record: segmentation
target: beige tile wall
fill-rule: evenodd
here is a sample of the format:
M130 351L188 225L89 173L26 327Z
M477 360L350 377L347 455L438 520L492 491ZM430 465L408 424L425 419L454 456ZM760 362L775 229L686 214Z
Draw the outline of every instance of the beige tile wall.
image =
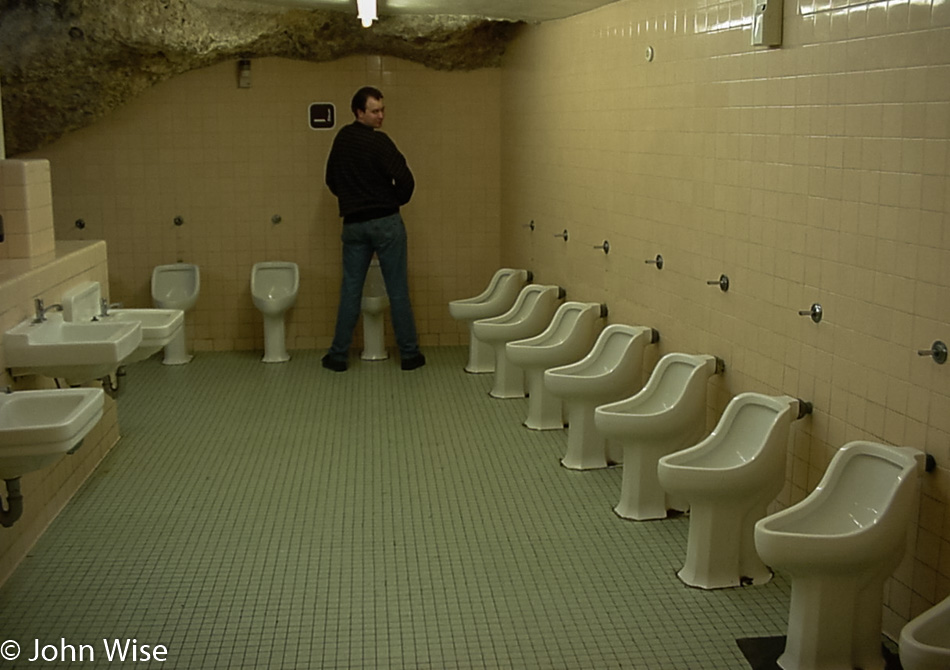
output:
M836 448L859 437L927 449L941 466L925 478L914 548L887 588L886 630L893 635L903 621L950 593L950 368L916 354L937 339L950 341L950 1L785 0L785 45L780 49L751 48L751 2L700 0L625 0L584 15L527 29L505 56L502 95L502 263L533 268L539 281L563 283L570 298L607 301L612 321L642 323L661 330L660 351L708 352L726 359L727 373L713 383L711 427L732 395L746 390L793 395L815 402L815 415L795 424L789 444L788 479L780 504L797 502L815 486ZM797 313L816 302L826 315L819 325ZM722 274L732 280L728 294L706 284ZM644 262L660 253L666 262L661 272ZM611 243L609 256L592 248L606 239ZM567 228L568 243L553 236Z
M47 160L0 160L0 213L3 223L3 243L0 247L0 259L29 259L35 264L51 258L55 250L50 167Z
M186 317L189 340L197 351L263 348L263 326L249 295L250 269L257 260L297 261L301 270L300 293L287 322L288 348L326 347L332 337L340 275L340 224L335 200L323 184L325 160L335 132L308 128L308 105L313 102L334 102L339 124L351 122L350 97L365 83L382 88L388 113L384 127L406 156L418 182L413 200L403 211L410 237L410 285L422 344L459 344L460 333L445 308L448 300L476 294L499 263L500 71L438 72L396 59L370 56L316 64L277 59L253 60L251 89L238 89L236 61L193 72L157 86L95 126L72 134L34 154L51 160L57 238L108 240L112 300L131 306L150 306L150 277L153 266L180 260L201 266L201 294L197 305ZM185 221L179 228L172 223L178 215ZM81 231L74 224L80 218L86 225Z

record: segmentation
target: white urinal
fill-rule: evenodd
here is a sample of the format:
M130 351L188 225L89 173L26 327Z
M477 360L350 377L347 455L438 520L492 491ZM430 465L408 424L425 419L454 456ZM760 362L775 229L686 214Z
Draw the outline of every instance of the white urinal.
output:
M901 631L899 647L899 655L903 670L950 670L950 596L943 600L911 620Z
M756 549L766 564L791 575L791 599L785 650L777 662L785 670L881 670L884 666L881 651L883 584L902 560L918 499L918 473L923 471L923 453L913 449L894 447L858 440L842 447L834 456L816 489L799 503L757 522L754 533Z
M474 321L500 315L511 308L525 284L531 281L532 275L529 271L521 269L502 268L495 273L484 291L478 295L470 298L456 300L449 302L449 312L454 319L467 323L469 334L469 355L465 371L471 373L489 373L495 371L495 356L492 347L476 337L474 331Z
M261 360L266 363L286 362L291 358L286 347L285 323L286 313L294 304L299 290L299 270L297 264L292 262L272 261L253 264L251 275L251 291L253 303L262 312L264 331L264 354Z
M660 359L643 390L630 398L595 408L595 426L609 439L617 440L623 447L623 473L620 500L614 510L622 518L641 520L666 518L668 509L686 510L686 502L670 499L660 485L657 475L657 463L662 456L696 443L706 432L707 379L717 371L717 359L713 356L670 353ZM566 467L587 465L582 461L569 460L570 454L564 460Z
M713 432L697 445L660 458L657 470L660 485L670 495L685 498L690 508L689 529L685 566L676 574L687 585L708 589L767 583L773 574L756 553L754 542L754 523L766 515L768 505L782 489L784 482L789 426L799 413L799 400L786 396L774 397L744 392L731 400Z
M604 328L590 352L578 362L544 371L544 385L547 391L562 399L568 423L568 454L604 454L605 460L622 460L622 456L608 456L606 438L595 428L594 417L596 407L625 397L639 389L644 350L647 345L658 341L660 335L652 328L619 324L612 324Z
M505 353L510 363L524 371L528 402L528 410L524 426L536 430L564 429L563 402L560 398L549 393L544 387L543 378L546 369L577 361L590 351L600 328L600 320L606 316L606 306L596 303L566 302L559 307L547 328L536 337L510 342L506 345Z
M200 291L200 273L198 265L183 263L176 263L157 266L153 269L151 281L151 292L154 305L159 308L180 310L186 312L196 305ZM185 336L185 325L165 347L163 363L167 365L178 365L187 363L193 358L187 351Z
M532 337L540 333L550 322L564 293L563 289L555 285L542 285L532 284L523 288L513 306L505 313L495 317L477 320L474 324L474 331L477 338L491 346L494 354L495 364L494 380L490 395L496 398L522 398L525 394L523 370L511 364L505 354L505 347L508 342Z
M388 359L389 355L385 346L385 326L384 317L385 311L390 305L378 259L374 257L369 266L364 285L361 301L361 308L363 332L363 348L361 354L361 360L376 361Z

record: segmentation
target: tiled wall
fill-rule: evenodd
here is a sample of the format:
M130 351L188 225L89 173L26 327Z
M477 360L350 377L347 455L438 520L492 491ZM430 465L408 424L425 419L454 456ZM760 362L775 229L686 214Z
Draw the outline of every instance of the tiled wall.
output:
M700 0L625 0L585 15L528 28L505 56L502 93L502 263L534 269L538 281L564 284L571 299L607 301L612 321L650 325L661 331L660 351L708 352L726 359L726 374L712 383L711 427L731 396L744 390L794 395L814 402L815 415L795 424L789 444L787 484L778 501L783 505L798 501L815 486L835 450L848 441L863 438L926 449L936 457L940 469L925 476L915 546L887 588L886 630L894 635L903 621L950 593L950 369L916 353L950 333L950 1L786 0L784 46L776 50L750 47L752 2ZM819 302L826 316L819 325L797 313ZM723 274L732 280L728 293L708 283ZM645 262L659 254L666 260L662 271ZM608 239L610 254L592 248ZM568 242L554 236L567 228Z
M308 125L308 106L315 101L335 103L339 125L353 120L348 103L356 89L369 83L382 89L388 111L384 129L406 156L417 180L416 194L403 212L410 238L410 286L422 345L458 344L461 335L445 306L450 299L477 293L499 261L500 71L439 72L396 59L370 56L317 64L275 59L253 60L251 89L237 88L237 62L229 62L181 76L157 86L106 119L32 155L50 159L53 178L55 225L58 239L106 239L109 245L111 300L130 306L151 306L150 279L153 266L180 260L201 266L201 294L197 305L186 317L189 342L196 350L262 349L264 326L248 292L251 267L256 261L285 260L298 262L302 276L298 299L287 320L288 348L326 347L332 337L339 288L341 224L334 199L323 183L326 159L335 130L311 130Z
M47 161L0 160L0 213L7 225L7 237L0 245L0 334L33 315L33 298L41 298L49 305L58 302L64 291L81 282L91 280L107 284L106 245L102 242L54 242L50 209L50 170ZM106 396L103 417L86 437L80 449L49 467L25 475L20 479L24 513L11 527L0 529L0 584L8 577L56 515L118 439L118 420L114 401ZM2 387L15 390L53 387L53 380L33 375L11 379L2 346L0 348L0 367L3 371ZM0 485L6 507L6 489Z
M33 265L51 258L55 250L50 170L49 163L43 160L0 160L0 216L2 216L3 242L0 246L0 259L29 259Z

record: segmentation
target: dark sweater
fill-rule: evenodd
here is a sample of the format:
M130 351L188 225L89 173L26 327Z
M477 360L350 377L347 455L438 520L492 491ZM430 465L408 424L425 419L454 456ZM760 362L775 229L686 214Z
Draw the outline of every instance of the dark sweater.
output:
M359 222L390 215L399 211L399 207L409 202L414 189L414 178L404 158L387 134L355 121L340 129L334 140L327 163L326 172L326 183L332 193L338 198L340 215L346 223Z

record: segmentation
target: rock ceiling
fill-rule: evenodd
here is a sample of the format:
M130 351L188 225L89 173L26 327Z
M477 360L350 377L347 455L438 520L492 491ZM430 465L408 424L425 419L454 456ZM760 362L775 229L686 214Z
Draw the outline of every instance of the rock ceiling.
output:
M384 15L370 30L362 29L351 11L290 9L234 2L219 6L180 0L0 0L0 82L6 154L10 157L42 147L70 131L87 126L152 85L181 73L227 60L273 56L312 61L329 61L350 55L370 53L400 57L440 70L471 69L497 66L506 45L514 35L519 23L453 15Z

